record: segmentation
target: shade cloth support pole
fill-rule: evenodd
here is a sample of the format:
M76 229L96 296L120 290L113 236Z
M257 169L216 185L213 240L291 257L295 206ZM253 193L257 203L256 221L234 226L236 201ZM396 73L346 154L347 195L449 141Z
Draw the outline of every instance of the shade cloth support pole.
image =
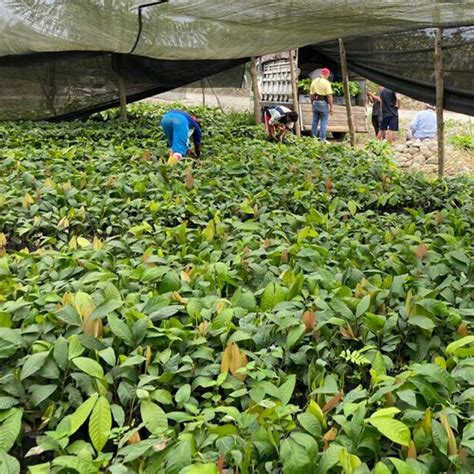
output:
M295 58L296 53L297 54L298 50L290 50L289 52L291 83L292 94L293 110L299 114L298 86L297 81L298 80L297 69ZM297 137L301 137L300 116L295 123L295 133Z
M342 72L343 80L344 92L346 107L347 118L349 131L350 141L351 146L354 147L356 142L355 130L353 118L352 111L351 99L349 89L348 72L346 54L344 43L342 39L339 39L339 46L340 60Z
M435 32L435 68L436 90L436 104L437 126L438 161L438 177L441 178L444 176L445 155L444 118L444 71L443 56L442 41L443 31L441 28L437 28Z
M115 64L115 69L117 76L118 85L119 93L120 113L120 117L122 121L127 122L128 120L127 112L126 95L126 89L125 80L122 74L122 60L120 54L113 54L112 60Z
M254 111L255 121L256 125L261 124L261 119L260 100L257 75L257 71L256 58L252 56L251 61L251 66L250 71L252 83L253 102L254 106Z

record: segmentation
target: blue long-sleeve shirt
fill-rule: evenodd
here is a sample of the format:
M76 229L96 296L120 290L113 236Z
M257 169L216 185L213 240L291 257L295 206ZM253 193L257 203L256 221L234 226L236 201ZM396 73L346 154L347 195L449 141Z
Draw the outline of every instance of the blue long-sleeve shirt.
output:
M200 126L196 120L188 113L184 111L180 110L171 110L170 112L178 114L184 116L187 120L190 133L189 137L193 136L192 137L195 145L201 145L202 132Z
M412 121L411 126L411 130L414 138L421 139L434 138L437 133L437 124L436 115L434 111L430 109L423 110L425 111L417 113Z

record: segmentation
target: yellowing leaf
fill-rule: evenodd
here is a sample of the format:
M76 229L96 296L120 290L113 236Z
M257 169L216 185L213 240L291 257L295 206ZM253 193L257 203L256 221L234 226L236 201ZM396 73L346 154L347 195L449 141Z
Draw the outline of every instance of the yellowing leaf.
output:
M185 185L188 190L190 190L192 189L194 184L194 180L192 172L192 167L190 166L189 165L186 171L185 181Z
M211 219L208 223L206 227L203 231L202 233L204 238L209 242L213 240L215 235L215 228L214 221Z
M307 332L313 331L316 323L316 318L314 312L315 311L305 311L302 317L303 323L305 324L305 328Z
M22 203L23 208L27 208L32 204L35 202L31 195L28 193L24 195Z
M97 237L95 236L92 243L94 250L101 250L104 246L103 242Z
M206 333L209 325L207 321L204 321L200 323L198 327L199 332L203 337Z
M150 346L146 346L145 357L145 371L147 370L150 365L152 356L152 351Z
M70 223L67 217L63 217L58 223L58 226L61 228L65 229L69 227Z
M425 433L427 434L431 433L432 427L432 412L430 408L429 408L425 411L425 415L421 423L421 425Z
M413 440L410 440L407 453L407 458L412 459L416 459L417 457L417 453L416 446Z
M239 380L244 381L247 375L236 372L241 368L247 366L247 358L244 352L241 351L236 343L230 343L223 352L221 364L221 373L229 372L233 375Z
M83 237L77 237L77 244L82 248L86 247L91 245L91 242L85 238Z
M416 257L420 260L424 259L427 256L428 252L428 248L426 244L421 244L416 248L415 253Z
M324 414L321 408L314 400L310 400L309 404L306 410L309 414L310 413L317 418L324 430L326 427L326 423Z
M73 236L70 240L68 244L69 248L73 250L77 249L77 237L75 236Z
M324 442L323 450L327 450L329 447L330 442L335 440L337 436L337 429L334 427L327 432L325 434L323 437L323 444Z
M440 416L440 420L441 424L447 435L448 439L448 451L449 455L456 455L458 454L458 450L456 440L453 432L448 420L447 416L443 414L443 415Z
M91 296L84 292L80 291L75 294L74 299L74 306L79 315L83 318L88 318L95 308L95 305L93 301Z

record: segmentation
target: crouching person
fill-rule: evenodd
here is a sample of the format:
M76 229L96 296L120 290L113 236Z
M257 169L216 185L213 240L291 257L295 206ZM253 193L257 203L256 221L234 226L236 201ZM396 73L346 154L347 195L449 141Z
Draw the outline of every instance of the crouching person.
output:
M189 143L191 136L194 143L194 152L189 152L199 158L201 151L201 139L202 135L201 128L196 118L184 111L178 110L171 110L162 117L161 124L170 147L168 163L174 165L185 156L189 151Z
M292 111L288 108L284 106L269 107L264 113L265 123L265 128L269 141L273 142L276 141L283 142L285 136L288 130L293 129L295 123L298 119L298 114Z

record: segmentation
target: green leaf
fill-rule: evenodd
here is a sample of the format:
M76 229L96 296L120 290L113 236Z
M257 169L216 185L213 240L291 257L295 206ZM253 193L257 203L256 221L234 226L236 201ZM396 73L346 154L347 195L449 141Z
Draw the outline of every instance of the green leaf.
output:
M188 384L184 384L186 385L181 386L175 395L175 400L178 405L178 406L182 406L183 404L188 402L191 394L191 386Z
M280 386L278 390L278 396L281 401L283 405L287 405L289 402L293 393L295 387L296 381L296 376L294 375L290 375L287 379L285 383Z
M0 451L2 450L6 452L10 451L20 433L23 413L23 410L16 408L10 408L6 414L2 414L3 421L0 427Z
M104 396L100 396L94 406L89 422L89 435L93 445L97 452L101 452L103 448L108 440L110 434L112 423L111 408L108 399Z
M291 286L288 292L287 300L291 300L300 295L303 287L304 281L304 275L303 273L299 273L296 278L294 283Z
M53 465L62 467L68 469L68 471L73 468L77 473L84 474L99 474L99 468L95 466L92 461L84 460L77 456L57 456L53 461Z
M378 429L380 433L392 441L403 446L408 447L410 439L410 431L408 427L400 421L390 418L379 417L381 418L369 418L368 421L371 425Z
M68 435L70 436L76 432L83 424L89 416L98 398L98 394L96 392L88 399L79 406L74 413L70 415L69 420L69 430Z
M300 324L297 326L292 328L289 332L287 337L286 346L290 350L303 336L305 332L305 328L304 324Z
M474 356L474 347L464 348L468 345L474 343L474 335L469 335L451 343L447 346L446 351L448 354L452 354L459 357L467 357Z
M10 408L18 404L19 402L20 401L15 398L7 396L0 396L0 410L5 410Z
M102 366L97 362L91 358L83 357L76 357L73 361L74 365L82 371L92 377L99 378L103 378L104 374Z
M365 314L368 310L370 306L371 299L371 295L366 295L358 304L356 310L356 317L358 318Z
M57 389L57 385L52 384L48 385L42 385L32 384L29 389L31 393L31 402L33 406L37 406L44 401L50 397Z
M286 300L286 296L285 291L279 284L274 282L270 282L266 287L264 291L261 296L260 303L260 307L262 311L268 311L272 309L279 303Z
M322 435L322 428L320 423L317 418L308 412L303 412L305 413L300 413L297 417L298 421L302 427L312 435L317 438Z
M382 462L380 461L375 465L374 474L391 474L391 470Z
M446 432L442 426L441 423L435 420L432 420L431 431L432 436L434 444L438 449L442 453L447 456L448 452L447 450L448 446L448 437Z
M386 408L380 409L373 413L370 418L372 419L375 418L393 418L393 416L401 412L400 411L399 409L395 407L388 407L390 408Z
M89 318L93 320L96 319L100 319L107 315L118 308L122 306L122 301L114 300L109 300L102 304L98 307L90 314Z
M342 448L339 452L339 463L343 470L344 474L354 474L356 468L362 464L361 460L357 456L352 454L348 452L346 448Z
M159 435L166 431L168 427L168 423L166 415L164 411L156 404L148 400L143 400L141 403L140 410L142 419L148 431L154 435Z
M108 348L102 350L98 353L100 358L104 360L107 364L113 367L116 363L116 357L114 349L112 347L108 347Z
M20 464L17 459L11 456L4 451L0 449L0 474L20 474Z
M356 201L350 200L347 204L347 206L352 216L353 216L356 214L358 206Z
M392 462L395 467L398 474L417 474L406 462L396 458L391 457L387 458Z
M128 345L132 345L132 334L130 329L127 324L123 321L117 316L113 314L108 314L107 319L108 323L113 334L117 337L122 340Z
M291 438L287 438L281 443L280 456L283 466L283 474L300 474L306 471L310 472L312 471L311 467L313 463L308 454L307 450L293 439ZM314 439L307 436L312 440L314 443Z
M61 335L54 343L53 353L54 359L57 365L60 369L65 370L67 366L68 360L68 344L66 339Z
M22 368L20 376L20 380L24 380L37 372L42 368L45 362L49 355L49 351L45 351L43 352L36 353L27 357L26 361Z
M204 464L200 463L196 463L185 467L179 471L179 474L219 474L219 470L216 465L217 464L212 463L208 463Z
M322 453L319 463L317 473L320 474L325 474L329 471L335 466L339 463L339 454L343 447L339 445L332 443L327 450Z
M419 327L426 330L431 330L435 328L436 326L434 322L429 318L425 316L412 316L408 318L407 322L411 325Z

